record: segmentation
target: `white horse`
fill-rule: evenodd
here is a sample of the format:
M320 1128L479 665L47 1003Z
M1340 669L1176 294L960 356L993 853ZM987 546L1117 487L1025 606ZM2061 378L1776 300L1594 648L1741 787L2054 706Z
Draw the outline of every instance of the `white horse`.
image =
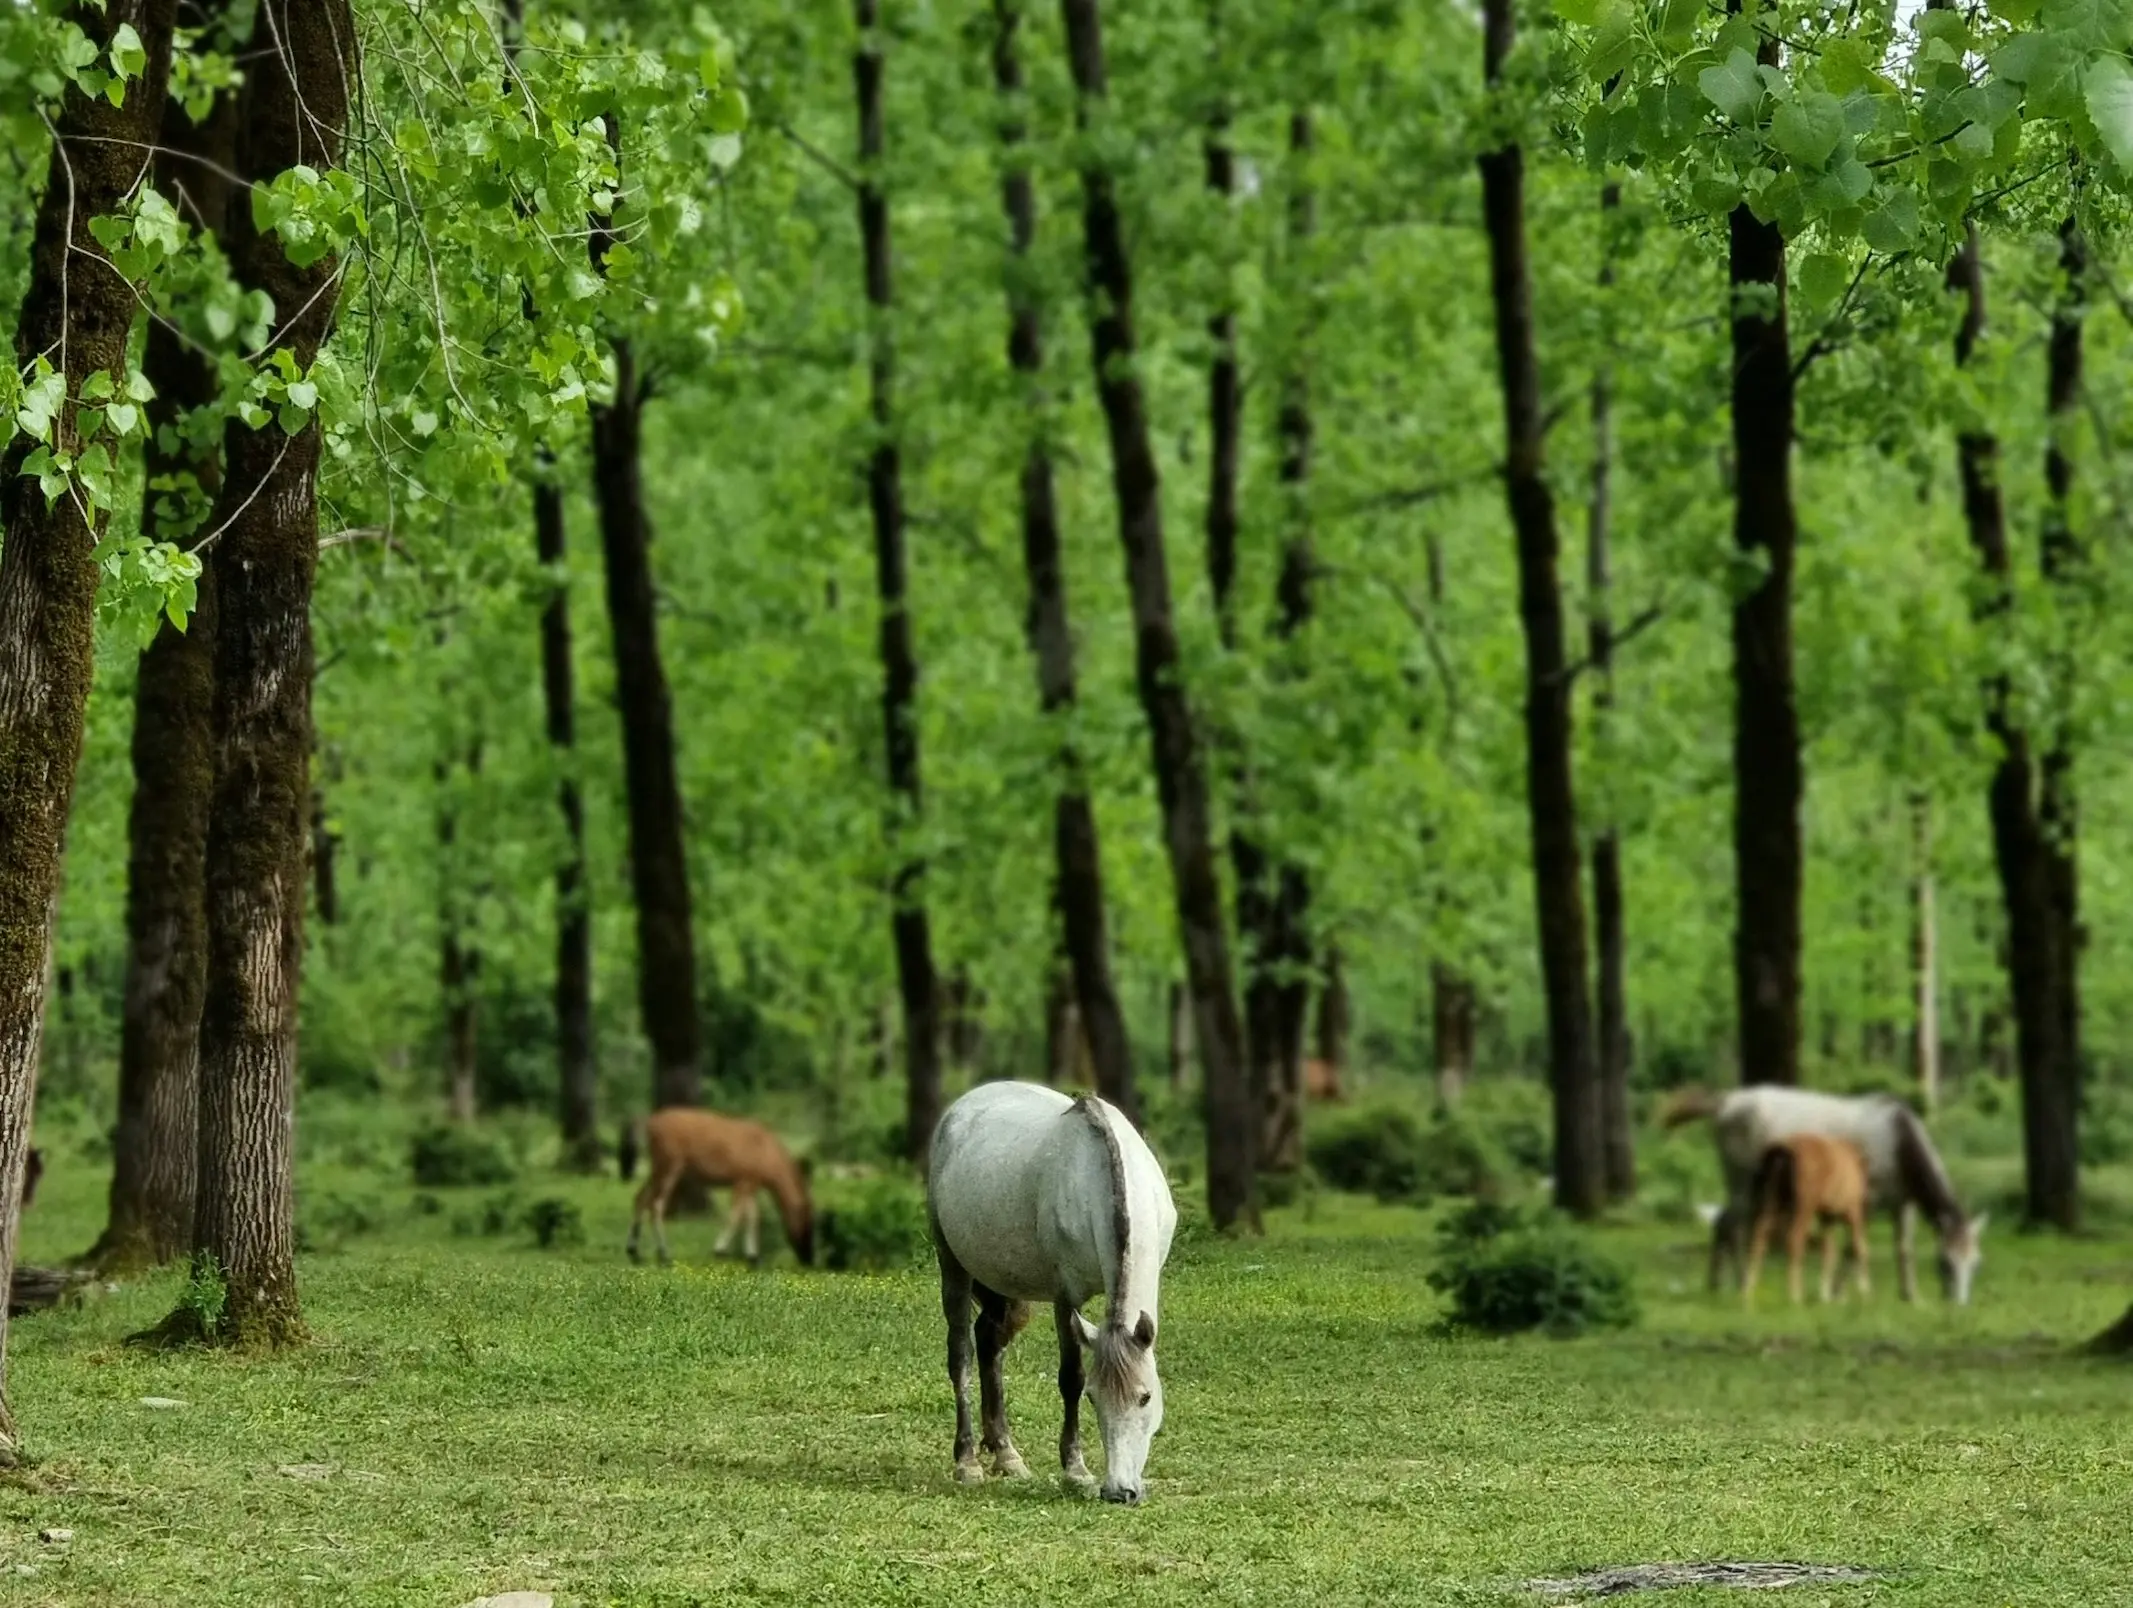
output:
M1138 1504L1150 1442L1163 1421L1163 1396L1155 1360L1159 1283L1176 1227L1176 1210L1159 1162L1119 1110L1093 1095L1076 1100L1036 1083L998 1082L980 1085L954 1102L942 1117L930 1149L928 1197L948 1329L948 1368L956 1399L955 1473L962 1482L983 1480L972 1432L968 1386L974 1293L984 1445L1000 1477L1029 1473L1009 1435L1002 1392L1002 1353L1029 1318L1029 1303L1049 1302L1054 1309L1060 1349L1059 1384L1065 1407L1059 1459L1066 1479L1084 1488L1091 1480L1080 1445L1079 1406L1085 1388L1094 1404L1105 1456L1104 1500ZM1102 1328L1091 1325L1079 1309L1098 1292L1107 1298Z
M1805 1132L1851 1142L1865 1157L1873 1201L1890 1209L1895 1220L1900 1291L1906 1301L1916 1299L1913 1235L1915 1209L1925 1211L1938 1237L1938 1267L1945 1297L1957 1304L1967 1304L1981 1256L1981 1237L1990 1215L1967 1216L1919 1117L1899 1099L1881 1095L1849 1097L1774 1085L1753 1085L1717 1095L1701 1089L1686 1089L1669 1101L1661 1120L1668 1129L1695 1120L1711 1120L1728 1197L1714 1221L1708 1282L1716 1290L1723 1258L1738 1263L1756 1169L1765 1151L1777 1141Z

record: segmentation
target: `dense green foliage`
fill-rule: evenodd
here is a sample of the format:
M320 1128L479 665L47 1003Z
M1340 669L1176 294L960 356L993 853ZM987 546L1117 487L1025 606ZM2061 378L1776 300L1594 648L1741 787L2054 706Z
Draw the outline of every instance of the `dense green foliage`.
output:
M1634 1324L1639 1306L1629 1270L1595 1248L1588 1238L1547 1217L1534 1217L1487 1202L1478 1202L1443 1223L1437 1264L1429 1274L1429 1286L1448 1298L1450 1325L1484 1334L1509 1334L1540 1330L1560 1339Z

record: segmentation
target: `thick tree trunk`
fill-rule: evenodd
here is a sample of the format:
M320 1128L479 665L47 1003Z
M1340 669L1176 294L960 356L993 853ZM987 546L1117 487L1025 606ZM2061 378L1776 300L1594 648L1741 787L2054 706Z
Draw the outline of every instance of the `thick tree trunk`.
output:
M1597 1052L1604 1175L1609 1200L1631 1199L1636 1189L1634 1126L1629 1090L1630 1067L1623 898L1619 836L1613 819L1607 816L1596 830L1591 851L1595 945L1597 952ZM1612 460L1611 363L1604 359L1592 382L1591 408L1594 451L1587 537L1588 649L1593 679L1593 714L1596 744L1607 742L1614 704L1611 569ZM1598 279L1604 296L1614 280L1611 229L1620 198L1619 186L1610 182L1601 191L1602 261Z
M1093 306L1092 339L1094 367L1111 449L1114 487L1135 623L1138 688L1149 729L1202 1064L1210 1210L1217 1228L1257 1227L1253 1108L1214 850L1212 809L1204 756L1184 688L1163 538L1159 477L1136 359L1131 270L1110 170L1092 155L1082 169L1086 255ZM1099 0L1061 0L1081 126L1101 116L1107 92Z
M1458 1105L1474 1066L1476 1002L1472 983L1456 969L1440 961L1432 965L1432 1045L1438 1102L1447 1109Z
M196 1268L219 1276L227 1294L207 1338L249 1346L278 1346L303 1336L294 1269L293 1135L299 987L303 949L313 659L309 613L317 550L316 482L321 432L315 416L293 437L271 422L258 432L231 420L224 439L224 480L214 513L220 610L215 666L214 733L219 759L207 843L208 983L201 1030L199 1182L194 1241ZM347 0L261 0L246 61L236 172L257 183L300 163L324 172L337 165L356 72L354 27ZM268 295L283 321L270 340L308 370L333 325L340 266L330 255L300 269L284 256L279 238L257 233L248 208L231 207L229 257L237 280ZM180 1327L202 1315L183 1308L172 1319Z
M197 604L184 631L165 621L138 663L131 751L135 785L129 815L126 982L121 1017L118 1105L107 1225L87 1259L107 1274L160 1265L183 1255L191 1246L198 1135L198 1033L206 979L204 868L208 808L213 785L212 700L216 610L211 563L200 578ZM156 395L145 409L144 485L165 476L192 475L209 498L219 485L219 455L188 452L175 430L185 415L216 400L215 365L162 321L149 322L142 368ZM196 126L176 100L166 100L154 173L156 185L193 227L220 236L224 231L236 129L236 96L225 91ZM182 0L179 25L204 29L219 20L221 4ZM143 495L142 532L151 541L169 539L157 494Z
M1517 545L1527 668L1526 731L1534 881L1548 1019L1550 1075L1554 1093L1555 1203L1576 1216L1592 1217L1606 1201L1606 1187L1588 975L1580 850L1571 760L1571 678L1566 657L1563 612L1557 575L1558 537L1544 460L1544 418L1533 325L1523 203L1523 151L1513 143L1480 156L1484 211L1490 241L1491 285L1505 413L1506 485ZM1486 77L1492 87L1498 82L1515 35L1511 0L1487 0L1484 10Z
M1938 944L1935 876L1933 867L1930 795L1918 791L1911 800L1913 853L1911 966L1914 1005L1911 1041L1913 1068L1922 1105L1929 1114L1938 1109L1941 1094L1942 1066L1938 990Z
M44 985L66 825L92 668L96 572L90 556L104 524L71 492L47 504L36 479L21 472L36 443L14 430L0 461L0 813L0 1287L11 1279L43 1027ZM136 297L89 231L90 220L115 211L142 175L160 127L170 56L175 0L111 0L105 7L80 6L72 18L102 53L120 26L133 27L148 54L143 73L126 85L121 107L69 90L62 100L30 248L28 275L15 332L14 363L26 374L39 356L52 360L71 399L93 372L123 380ZM5 1402L5 1315L0 1313L0 1467L16 1462L16 1432ZM53 444L69 453L83 448L77 407L63 400L53 423Z
M906 1075L906 1141L909 1157L922 1163L943 1104L937 978L925 903L925 857L908 842L922 814L917 662L907 595L907 565L900 451L894 414L893 287L889 208L880 173L885 146L878 0L853 0L859 40L853 61L858 117L858 208L866 291L872 322L869 357L870 410L875 439L866 470L875 541L888 779L893 797L890 833L894 861L892 929L904 1019Z
M1025 384L1030 432L1020 482L1024 559L1030 589L1026 631L1036 665L1042 707L1063 734L1069 732L1078 689L1057 511L1043 374L1042 317L1029 267L1036 222L1035 194L1024 143L1023 80L1017 38L1022 14L1017 0L995 0L994 80L1003 105L1001 132L1005 153L1003 196L1013 258L1008 279L1010 364ZM1055 904L1060 917L1072 984L1069 1042L1085 1039L1099 1092L1138 1123L1139 1109L1129 1041L1111 970L1098 832L1080 754L1070 735L1062 735L1057 756L1060 784L1054 808Z
M2028 1217L2035 1222L2073 1226L2079 1218L2076 1075L2060 984L2067 972L2057 952L2062 941L2053 882L2052 846L2037 806L2038 777L2029 735L2016 713L2008 675L1995 671L1984 683L1985 721L2000 753L1989 786L1988 803L2006 918L2005 964L2008 972L2021 1086ZM1972 427L1957 436L1966 521L1986 580L1979 607L1981 625L2003 628L2011 611L2013 579L1995 436ZM1982 261L1974 229L1948 269L1949 284L1964 293L1967 310L1955 344L1958 365L1967 365L1986 326L1986 300ZM1981 1053L1990 1061L1996 1052L1989 1045Z
M587 883L584 810L576 764L574 666L562 494L543 466L533 490L537 557L549 576L549 591L541 619L543 686L547 739L558 768L558 802L565 829L564 851L555 869L556 920L556 962L554 990L559 1070L559 1117L566 1165L588 1173L601 1165L591 983L591 924Z
M631 343L622 337L613 341L616 371L614 397L591 408L594 470L623 733L632 887L635 901L640 1011L653 1059L653 1106L697 1105L701 1099L701 1031L697 1006L692 907L670 697L658 641L656 597L649 552L651 536L641 482L641 412L643 396Z
M1796 530L1790 471L1794 426L1794 387L1786 308L1785 241L1777 224L1760 222L1744 203L1730 217L1729 278L1732 289L1732 408L1736 482L1735 541L1743 562L1760 568L1760 578L1734 605L1735 739L1736 987L1742 1082L1792 1084L1798 1082L1802 863L1799 811L1803 783L1792 665L1791 596ZM1760 55L1766 64L1776 62L1777 45L1767 40Z

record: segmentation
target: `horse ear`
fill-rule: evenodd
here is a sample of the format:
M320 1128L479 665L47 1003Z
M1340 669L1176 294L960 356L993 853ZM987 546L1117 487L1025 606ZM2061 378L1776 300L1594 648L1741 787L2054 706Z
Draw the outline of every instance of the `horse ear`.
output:
M1077 1309L1070 1312L1070 1320L1073 1333L1083 1348L1094 1348L1098 1338L1098 1329Z
M1142 1311L1132 1332L1132 1338L1139 1347L1145 1350L1153 1346L1156 1334L1156 1325L1152 1314Z

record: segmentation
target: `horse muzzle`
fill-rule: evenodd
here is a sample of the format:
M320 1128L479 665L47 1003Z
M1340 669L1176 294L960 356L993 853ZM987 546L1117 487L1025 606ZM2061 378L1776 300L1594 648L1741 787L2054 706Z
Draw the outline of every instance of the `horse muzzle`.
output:
M1107 1484L1100 1489L1100 1497L1105 1502L1119 1505L1136 1506L1142 1504L1145 1499L1145 1492L1143 1486L1112 1486Z

